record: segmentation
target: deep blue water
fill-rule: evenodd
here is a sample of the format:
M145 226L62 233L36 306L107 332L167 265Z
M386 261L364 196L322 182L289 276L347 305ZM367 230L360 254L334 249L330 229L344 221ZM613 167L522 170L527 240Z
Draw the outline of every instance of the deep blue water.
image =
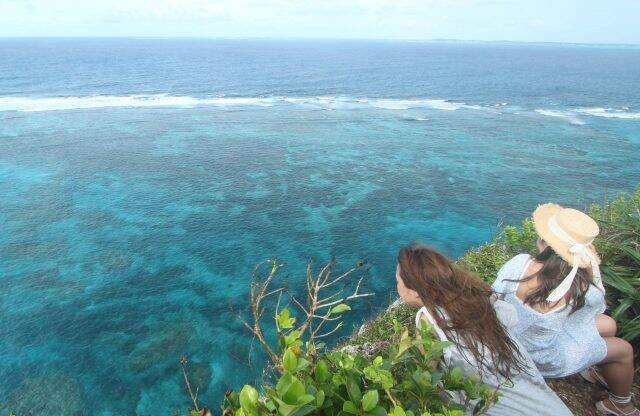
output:
M414 240L429 242L453 257L493 236L500 221L520 221L541 202L552 201L581 208L621 191L631 191L640 180L640 49L549 45L372 42L159 40L84 40L34 39L0 41L0 412L32 410L36 416L47 413L35 403L60 403L59 414L140 415L170 414L190 404L181 384L178 360L182 353L189 355L205 402L216 407L227 387L239 387L260 373L247 367L250 338L229 308L246 308L251 270L261 260L277 257L286 266L283 281L294 290L301 287L305 262L311 257L322 263L334 255L341 270L364 258L371 267L366 286L377 294L353 311L351 326L380 309L393 297L395 256L399 246Z

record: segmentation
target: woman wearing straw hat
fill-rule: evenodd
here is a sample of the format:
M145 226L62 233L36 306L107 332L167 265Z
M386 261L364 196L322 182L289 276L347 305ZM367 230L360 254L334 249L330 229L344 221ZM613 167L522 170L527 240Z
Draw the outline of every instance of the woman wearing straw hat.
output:
M580 211L553 204L545 204L538 207L532 216L539 238L537 242L539 253L535 258L525 253L515 256L502 267L493 286L494 291L517 309L518 321L513 333L525 347L544 377L557 378L579 373L590 382L598 383L609 389L609 397L595 404L599 414L610 415L640 416L640 411L634 407L631 401L631 388L633 381L633 349L629 343L615 336L616 325L614 320L603 314L605 310L604 290L599 269L599 260L591 243L600 231L594 220Z

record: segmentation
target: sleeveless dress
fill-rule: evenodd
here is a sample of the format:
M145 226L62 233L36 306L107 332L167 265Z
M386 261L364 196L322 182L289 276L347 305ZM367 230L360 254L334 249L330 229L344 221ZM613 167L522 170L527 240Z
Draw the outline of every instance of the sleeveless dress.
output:
M460 367L465 375L474 374L484 383L501 392L498 402L491 406L486 415L494 416L532 415L547 416L570 416L571 412L554 392L548 387L524 348L512 337L514 342L523 356L528 374L521 373L511 377L511 383L499 380L496 376L486 371L478 372L478 365L473 356L467 349L458 347L454 344L447 347L443 353L443 363L447 368ZM515 312L511 305L501 300L495 300L494 307L499 319L508 331L516 323ZM442 342L448 340L444 332L438 325L427 309L423 307L418 312L416 316L416 327L422 317L433 326L436 334ZM471 416L474 404L473 401L467 414ZM446 319L445 311L439 310L442 315ZM457 397L459 402L463 403L463 397Z
M500 270L492 288L502 299L514 306L517 313L518 322L514 328L512 333L526 349L544 378L558 378L575 374L601 361L606 357L607 349L604 339L599 335L595 320L597 314L605 311L604 290L592 285L588 289L585 296L585 305L570 315L571 307L562 306L546 313L537 312L515 295L519 283L533 258L527 254L519 254L507 262Z

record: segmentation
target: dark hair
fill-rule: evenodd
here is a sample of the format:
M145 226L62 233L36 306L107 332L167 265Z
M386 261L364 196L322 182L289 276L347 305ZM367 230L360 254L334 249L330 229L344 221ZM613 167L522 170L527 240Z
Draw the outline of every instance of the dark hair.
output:
M424 305L432 311L437 324L441 327L451 342L464 349L469 349L481 371L487 370L497 376L501 376L509 380L513 370L527 372L523 357L497 316L490 298L493 293L490 286L478 277L454 265L444 256L429 247L417 243L401 248L398 255L399 275L406 287L417 292ZM444 318L438 308L445 311L448 319Z
M552 303L545 300L549 295L562 281L571 272L572 266L555 252L549 245L544 250L534 257L535 261L543 264L542 268L537 272L522 278L520 282L528 281L532 279L537 278L540 283L537 288L526 295L523 301L526 304L532 306L540 304L548 305L552 307L562 300ZM570 289L564 299L567 305L572 308L570 314L576 311L584 306L586 293L590 284L594 284L592 274L590 269L579 268Z

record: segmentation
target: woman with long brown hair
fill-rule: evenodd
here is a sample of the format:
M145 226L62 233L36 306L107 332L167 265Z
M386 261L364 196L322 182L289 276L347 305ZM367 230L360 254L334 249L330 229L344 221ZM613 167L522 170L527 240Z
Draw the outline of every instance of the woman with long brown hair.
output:
M517 311L518 323L512 331L527 350L543 377L556 378L579 373L589 381L600 384L609 389L609 397L595 404L599 413L605 415L640 416L640 412L631 401L631 390L634 372L633 349L629 343L615 336L616 324L613 319L603 314L605 310L604 290L599 271L599 260L592 243L599 232L598 224L587 215L577 210L553 204L545 204L538 207L532 217L539 237L538 242L539 253L534 258L528 254L517 255L502 267L492 288L506 301L512 304Z
M443 365L447 367L461 367L466 374L474 373L483 382L499 390L502 394L498 401L488 411L488 415L534 415L563 416L572 414L562 402L549 388L524 349L509 333L509 328L515 324L513 307L493 296L490 286L478 277L459 268L438 252L424 245L414 244L400 249L396 273L397 289L400 296L409 306L421 307L416 316L416 326L422 320L433 327L437 336L443 341L448 341L453 344L444 350Z

